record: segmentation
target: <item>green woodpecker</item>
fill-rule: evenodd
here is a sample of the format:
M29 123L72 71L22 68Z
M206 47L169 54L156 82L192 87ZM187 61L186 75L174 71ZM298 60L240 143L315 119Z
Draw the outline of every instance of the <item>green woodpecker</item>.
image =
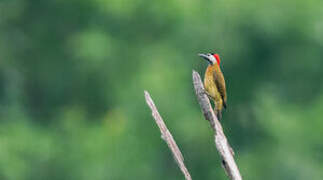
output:
M215 106L214 110L215 114L218 118L220 121L222 118L222 112L223 108L226 108L227 97L226 94L226 87L224 77L222 72L220 68L220 58L218 54L209 53L207 54L199 54L199 56L208 61L209 64L206 70L204 78L204 85L206 92L206 93L214 102Z

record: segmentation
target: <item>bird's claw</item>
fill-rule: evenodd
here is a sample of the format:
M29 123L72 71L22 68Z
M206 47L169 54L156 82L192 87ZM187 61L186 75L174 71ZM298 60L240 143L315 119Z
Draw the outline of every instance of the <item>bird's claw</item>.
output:
M208 96L209 99L212 99L212 96L206 91L204 91L204 94Z

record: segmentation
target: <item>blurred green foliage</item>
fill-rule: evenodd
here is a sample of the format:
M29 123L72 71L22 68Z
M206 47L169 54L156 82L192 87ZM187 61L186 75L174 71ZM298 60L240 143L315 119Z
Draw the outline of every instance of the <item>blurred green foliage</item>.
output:
M160 134L144 101L143 90L148 89L183 152L186 163L194 179L226 179L212 139L212 133L207 123L203 118L193 92L191 77L192 68L203 74L207 64L196 55L200 52L216 51L222 56L222 67L226 78L228 90L228 108L224 115L223 125L230 142L236 152L236 158L244 179L320 180L323 176L323 143L322 139L323 125L323 76L322 72L323 44L323 1L316 0L304 1L255 1L221 0L213 1L181 0L177 1L119 0L51 0L47 1L25 0L0 0L0 176L0 180L37 179L59 180L112 179L183 179L166 145L160 138Z

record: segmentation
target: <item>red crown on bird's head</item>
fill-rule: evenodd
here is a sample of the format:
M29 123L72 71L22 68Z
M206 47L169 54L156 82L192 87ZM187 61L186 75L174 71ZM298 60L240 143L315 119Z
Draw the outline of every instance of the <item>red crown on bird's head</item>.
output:
M220 64L220 60L221 62L219 55L217 54L213 54L213 55L215 58L218 64L219 66Z

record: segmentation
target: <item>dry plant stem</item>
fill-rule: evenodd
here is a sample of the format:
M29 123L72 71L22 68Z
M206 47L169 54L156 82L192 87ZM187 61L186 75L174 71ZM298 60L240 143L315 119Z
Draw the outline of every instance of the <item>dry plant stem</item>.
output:
M215 140L215 144L218 151L222 159L222 164L226 172L226 173L231 180L242 180L239 170L237 166L233 157L233 152L223 132L223 129L219 121L215 115L209 100L206 94L199 74L195 71L193 71L193 82L198 101L199 103L206 120L208 120L214 132Z
M173 137L167 128L156 107L148 92L146 90L145 93L145 98L148 105L152 111L152 116L154 117L155 121L159 128L161 132L161 136L163 140L165 140L170 150L172 151L173 155L173 156L181 170L184 175L186 180L191 180L191 177L184 163L184 160L182 154L179 149Z

